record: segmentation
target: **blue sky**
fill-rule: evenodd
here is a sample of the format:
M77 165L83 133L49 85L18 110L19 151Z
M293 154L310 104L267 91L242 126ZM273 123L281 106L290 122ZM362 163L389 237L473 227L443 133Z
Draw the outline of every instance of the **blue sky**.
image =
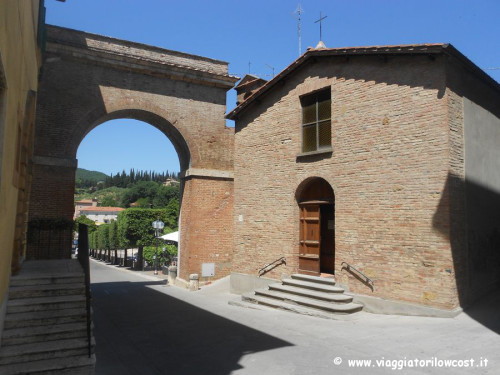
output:
M63 2L46 0L47 23L228 61L230 73L241 77L249 71L266 79L271 79L273 70L278 73L299 56L296 13L299 0L216 0L67 0ZM314 23L321 13L327 16L323 24L323 40L327 47L335 47L449 42L500 83L500 0L302 0L302 53L309 46L315 46L319 39L319 25ZM165 136L150 125L130 120L116 120L98 126L83 141L78 151L79 166L86 169L99 170L108 174L131 168L160 171L179 171L178 158L171 144ZM228 95L228 111L235 107L235 95L233 89Z

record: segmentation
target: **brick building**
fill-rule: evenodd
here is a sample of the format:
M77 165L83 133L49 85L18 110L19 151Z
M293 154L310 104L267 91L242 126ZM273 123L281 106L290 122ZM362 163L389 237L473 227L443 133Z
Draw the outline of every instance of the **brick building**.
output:
M500 187L500 86L449 44L330 49L312 48L269 82L248 75L236 86L239 104L227 117L236 121L235 131L224 124L226 93L238 79L228 73L228 63L55 26L48 26L42 83L37 89L37 75L40 62L38 40L26 40L33 50L25 56L12 47L11 35L35 35L37 9L19 8L11 1L4 14L26 12L16 30L2 33L0 77L2 126L0 142L2 201L8 203L0 214L4 260L0 283L3 310L10 263L15 271L23 257L37 259L24 243L28 205L30 219L69 220L73 215L76 150L87 133L100 124L114 118L135 118L158 128L172 141L180 158L182 195L178 275L187 281L190 273L200 273L204 263L215 264L216 279L231 274L233 291L242 291L295 272L332 274L373 311L380 302L398 312L411 307L424 314L433 308L451 312L498 285L500 261ZM283 256L287 265L279 265L259 279L258 269ZM68 250L56 256L68 257L71 237L63 237ZM10 85L9 79L27 73L26 78ZM33 140L34 102L37 113Z
M451 45L437 44L336 49L320 48L310 49L274 78L238 105L227 117L235 120L234 203L234 250L231 281L233 291L240 292L295 272L317 275L321 273L334 274L338 282L357 295L369 310L426 314L435 309L455 311L498 285L500 276L500 86ZM258 269L280 257L286 257L286 265L279 265L261 278L257 277Z

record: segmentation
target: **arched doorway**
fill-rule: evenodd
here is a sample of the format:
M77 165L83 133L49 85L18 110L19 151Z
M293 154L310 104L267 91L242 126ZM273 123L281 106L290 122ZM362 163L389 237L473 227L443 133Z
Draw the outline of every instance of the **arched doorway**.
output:
M319 276L322 273L334 274L335 266L335 198L333 190L329 183L325 180L321 178L312 178L303 182L297 193L297 197L300 213L299 256L299 273Z

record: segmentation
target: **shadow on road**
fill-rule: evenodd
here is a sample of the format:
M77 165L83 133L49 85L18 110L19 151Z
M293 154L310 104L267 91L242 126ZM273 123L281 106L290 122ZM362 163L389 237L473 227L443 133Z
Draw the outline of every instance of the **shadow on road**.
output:
M246 354L264 351L293 345L287 342L209 312L147 287L153 285L162 285L162 282L113 282L92 284L97 363L96 374L106 375L119 374L211 374L224 375L241 368L239 361Z
M487 295L478 301L472 306L464 310L465 313L478 322L498 334L500 334L500 291L496 291Z

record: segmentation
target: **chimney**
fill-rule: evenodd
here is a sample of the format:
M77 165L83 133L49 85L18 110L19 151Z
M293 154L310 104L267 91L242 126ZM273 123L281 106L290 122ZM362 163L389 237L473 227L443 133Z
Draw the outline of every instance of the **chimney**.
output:
M237 95L237 100L236 105L240 104L244 101L250 96L261 88L267 81L258 77L248 74L243 78L235 88Z

